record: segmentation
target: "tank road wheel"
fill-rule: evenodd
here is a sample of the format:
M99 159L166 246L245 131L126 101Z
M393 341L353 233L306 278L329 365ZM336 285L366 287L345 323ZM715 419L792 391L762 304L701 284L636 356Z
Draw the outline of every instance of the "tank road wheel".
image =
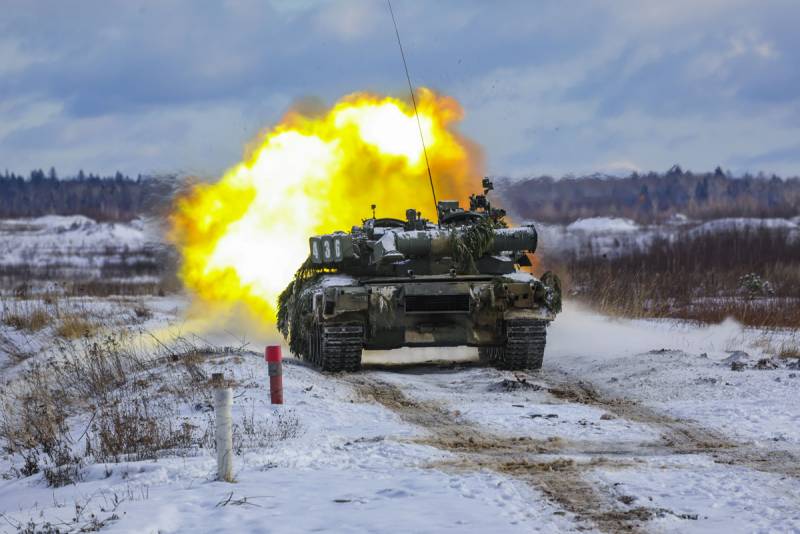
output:
M546 321L526 319L508 320L505 325L506 341L504 345L497 347L483 347L478 350L481 361L499 369L516 370L537 370L542 368L546 338Z
M318 370L326 372L355 372L360 370L363 341L363 326L359 324L332 324L328 325L322 324L315 327L310 335L308 340L309 354L305 359Z

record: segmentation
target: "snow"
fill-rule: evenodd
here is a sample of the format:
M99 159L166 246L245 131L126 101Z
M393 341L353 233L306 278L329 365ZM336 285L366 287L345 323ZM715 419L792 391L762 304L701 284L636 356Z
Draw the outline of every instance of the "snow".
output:
M329 274L321 278L318 283L321 287L350 286L358 285L357 280L353 277L348 275L342 274Z
M657 237L673 235L682 227L677 226L651 227L642 227L627 219L609 218L593 218L580 220L568 225L562 225L539 223L533 223L538 233L538 251L554 258L573 255L604 255L616 256L637 248L646 247Z
M570 441L578 441L603 443L620 436L627 441L637 442L658 439L658 434L641 425L618 419L608 420L600 419L605 411L595 407L554 404L552 396L546 391L546 386L512 395L505 391L498 392L492 387L508 377L508 373L487 369L464 369L445 377L440 374L419 374L375 373L381 380L398 385L416 398L457 407L462 417L500 434L514 437L535 435L538 439L560 438Z
M683 236L695 237L710 232L716 232L736 229L741 230L748 229L755 230L761 228L786 230L790 240L800 240L800 218L784 219L731 218L714 220L703 223L692 221L680 214L676 214L662 225L642 226L628 219L602 217L582 219L566 225L541 223L526 221L535 225L539 236L539 250L554 258L565 257L572 255L586 256L590 255L615 257L637 249L647 248L656 239L674 240Z
M114 223L96 222L84 216L59 216L51 215L32 219L0 219L0 266L20 266L26 269L43 269L49 279L55 271L69 278L99 276L103 265L111 261L134 263L164 248L157 221L139 219L126 223Z
M793 231L798 231L800 227L796 221L777 218L725 218L710 221L697 226L689 231L689 235L693 236L704 233L710 233L729 230L743 230L747 229L751 230L764 229L781 229Z
M128 247L133 248L141 246L148 241L143 220L137 220L127 223L98 223L86 217L80 216L46 216L41 218L27 219L0 220L0 248L4 253L2 261L8 263L20 262L24 258L29 259L33 257L32 252L79 249L83 248Z
M595 217L591 218L580 219L570 224L566 227L567 231L574 232L597 233L611 233L634 232L640 229L639 225L635 222L629 219L612 217Z
M635 470L598 469L591 478L611 488L618 494L636 498L631 507L645 505L672 511L652 520L649 526L657 532L706 533L742 533L797 532L800 527L800 512L795 503L797 487L796 481L784 479L746 469L716 464L705 458L684 457L677 461L661 458L651 458ZM687 520L679 516L697 517Z
M399 530L410 532L491 532L501 524L504 532L529 532L519 519L528 515L522 493L516 488L504 487L503 480L486 474L454 478L439 472L409 470L404 472L366 475L357 471L326 469L304 472L282 468L249 472L233 486L211 482L202 487L186 487L171 491L151 492L147 501L138 502L126 509L126 519L110 530L120 532L285 532L389 532ZM227 498L231 491L235 498L247 497L252 506L216 506Z
M297 433L245 450L234 458L235 484L216 482L214 453L206 449L166 452L159 459L84 466L82 480L62 488L48 488L40 472L24 478L11 472L21 459L4 451L0 456L0 514L0 532L17 530L11 524L55 522L75 531L88 523L91 513L102 520L117 514L101 530L112 532L481 532L595 532L599 526L580 516L582 512L635 517L639 507L650 517L605 528L614 531L633 525L655 532L791 532L800 530L796 459L800 453L800 371L779 360L775 369L758 370L756 363L784 344L800 345L798 331L749 329L731 320L708 326L662 320L629 320L600 315L567 300L563 312L549 327L545 365L542 373L513 373L475 365L477 350L461 347L364 353L365 370L355 375L321 375L289 357L284 364L285 406L270 406L261 344L252 343L253 350L208 355L201 365L205 373L222 372L236 380L233 417L240 425L249 414L265 424L286 416L297 421ZM59 258L81 269L98 268L86 260L87 251L104 251L110 245L143 250L158 241L156 225L146 220L123 224L97 223L83 217L45 217L26 221L0 221L0 262L27 261L45 265ZM242 320L208 332L208 321L186 319L187 298L176 296L161 298L63 298L53 304L62 312L81 311L111 330L130 330L188 337L195 333L216 344L266 335ZM589 242L595 251L619 251L676 230L640 228L622 219L587 219L566 227L538 225L544 246L583 247ZM20 331L0 323L0 380L4 387L20 377L26 365L57 355L52 324L37 332ZM683 448L671 443L684 427L723 439L726 448ZM359 380L394 390L404 399L395 406L364 395ZM214 417L184 398L178 417L204 428ZM575 467L563 472L504 469L505 463L535 464L570 461ZM598 503L582 502L580 511L569 507L569 498L584 485L596 493ZM76 440L89 425L91 413L82 413L68 422ZM598 391L598 399L581 400L558 391ZM164 384L155 381L141 393L157 399ZM157 374L167 385L176 370L166 364ZM333 274L324 283L351 284L353 279ZM153 316L137 319L132 307L144 305ZM527 282L530 275L519 272L506 277ZM2 306L21 306L22 301L6 298ZM732 362L744 364L744 371L731 370ZM760 454L777 459L759 463ZM715 230L740 222L708 226Z
M510 273L503 275L503 279L505 279L516 282L530 282L535 279L530 273L521 271L515 271L517 272Z
M689 351L721 357L728 351L740 348L746 343L749 334L756 338L757 331L744 329L737 321L729 319L719 324L698 328L689 323L664 320L631 320L597 314L576 302L570 302L548 329L549 342L548 351L549 361L556 360L565 365L584 365L643 354L651 350L670 349Z
M432 461L449 459L451 454L406 441L423 433L403 423L392 413L374 404L360 402L350 386L288 361L284 368L286 407L270 407L264 385L266 369L260 358L252 357L236 365L222 359L212 366L230 376L249 377L247 387L235 397L234 418L253 406L259 415L291 410L303 423L302 435L267 449L251 451L235 458L235 485L213 481L215 467L212 454L90 467L83 482L55 490L44 485L39 475L0 484L0 511L17 521L64 516L62 507L73 508L73 501L90 501L89 510L104 517L99 508L115 494L127 497L116 513L122 517L107 530L114 532L218 532L234 529L238 532L306 532L314 530L337 532L391 531L401 525L404 531L429 532L487 532L499 527L506 532L529 532L532 524L552 525L567 524L545 503L533 508L529 503L543 500L543 496L524 484L490 472L455 474L426 467ZM234 500L246 497L252 505L217 506L233 492Z
M599 457L607 459L573 473L607 499L607 506L622 513L644 506L652 515L643 528L663 532L787 532L800 527L794 495L800 492L800 482L791 476L756 470L748 464L717 462L710 453L670 452L663 440L663 426L614 413L617 405L566 400L552 393L556 384L587 382L606 394L628 399L677 420L692 420L756 450L800 451L800 378L790 378L790 369L732 371L725 361L735 349L749 353L742 361L753 362L769 353L764 332L744 328L732 321L707 327L662 321L630 321L601 316L567 301L564 312L550 327L545 369L541 374L527 373L527 386L505 391L497 385L517 382L520 374L480 367L430 364L412 367L375 366L413 359L405 353L423 354L422 358L471 360L475 350L447 349L369 353L367 370L356 375L322 375L288 358L284 366L285 407L269 406L265 365L260 355L247 353L212 356L203 365L207 372L221 372L240 381L234 396L234 419L239 421L249 413L268 422L282 413L297 418L299 433L266 447L250 448L234 459L235 484L216 482L213 451L198 450L184 456L170 455L151 461L86 466L83 481L61 488L47 488L40 474L0 482L0 511L14 522L68 521L77 503L102 520L112 507L119 518L102 529L114 532L305 532L314 530L336 532L468 532L594 531L593 526L546 495L559 494L547 477L520 477L490 467L492 461L519 461L531 452L488 453L480 466L455 468L471 454L435 444L440 422L427 426L409 422L402 413L362 396L356 386L362 379L385 385L466 430L471 428L512 444L519 438L553 449L531 457L533 461L575 460L579 466ZM184 306L179 299L153 299L147 303L161 322ZM182 416L206 425L211 416L187 406ZM793 332L771 332L769 342L791 339ZM87 426L88 416L75 421L76 436ZM104 300L87 305L113 314Z

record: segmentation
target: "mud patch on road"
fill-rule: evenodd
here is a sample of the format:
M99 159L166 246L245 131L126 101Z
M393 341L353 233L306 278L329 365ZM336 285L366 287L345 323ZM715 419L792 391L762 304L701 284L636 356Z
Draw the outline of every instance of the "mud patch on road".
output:
M577 403L597 407L611 413L615 416L633 422L645 424L657 428L661 431L661 442L674 453L700 453L737 447L734 443L717 433L701 427L693 422L674 418L646 407L632 400L605 396L599 392L588 382L559 380L546 376L542 376L550 385L546 390L556 398L571 403Z
M379 403L399 416L403 421L424 428L430 434L413 441L458 454L459 459L431 464L430 467L447 470L490 470L510 476L536 487L549 499L574 517L579 523L586 522L605 532L637 532L657 511L636 511L623 507L607 488L601 488L585 479L582 473L601 465L605 467L630 467L635 464L628 459L591 458L581 461L560 457L543 459L538 455L561 454L576 446L559 438L539 440L526 437L505 437L486 432L460 417L457 412L451 411L436 403L412 400L394 385L360 375L346 378L356 389L363 401Z
M661 430L661 445L675 454L707 454L720 464L737 465L764 472L800 478L800 456L790 451L766 451L749 444L736 442L713 430L704 428L695 422L676 418L647 407L631 399L617 398L603 394L586 381L571 381L567 375L555 375L551 373L536 376L548 384L547 391L557 399L572 403L578 403L597 407L629 421L645 424Z
M505 378L496 383L491 384L487 389L488 391L497 392L508 392L524 390L525 391L538 391L544 388L538 384L528 381L526 377L520 377L518 376L513 380Z

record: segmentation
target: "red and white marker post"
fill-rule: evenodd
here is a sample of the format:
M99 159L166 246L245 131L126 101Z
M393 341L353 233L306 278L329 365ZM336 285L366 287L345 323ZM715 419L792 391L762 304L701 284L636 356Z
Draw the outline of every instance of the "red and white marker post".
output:
M283 404L282 368L282 360L281 347L278 345L266 346L265 357L268 367L268 372L270 383L271 404Z

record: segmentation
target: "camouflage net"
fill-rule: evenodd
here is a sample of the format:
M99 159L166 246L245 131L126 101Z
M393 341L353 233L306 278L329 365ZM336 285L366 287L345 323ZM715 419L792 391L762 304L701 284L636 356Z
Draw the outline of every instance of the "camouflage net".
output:
M390 286L380 286L373 288L370 297L370 305L372 309L377 311L377 314L371 314L372 320L370 321L371 331L375 334L380 328L390 328L395 322L396 316L395 311L397 307L394 303L395 296L397 292L397 288Z
M545 299L545 303L549 310L555 313L560 313L562 310L562 294L561 283L559 277L551 271L546 271L540 279L546 290Z
M491 219L486 218L460 232L455 229L451 230L450 237L453 259L456 269L459 273L472 274L477 273L477 268L474 262L489 251L493 243L495 224Z
M292 280L278 297L277 324L278 330L288 342L291 353L297 356L307 353L307 339L313 327L312 300L305 294L307 289L315 283L324 270L313 266L310 256L297 270Z

